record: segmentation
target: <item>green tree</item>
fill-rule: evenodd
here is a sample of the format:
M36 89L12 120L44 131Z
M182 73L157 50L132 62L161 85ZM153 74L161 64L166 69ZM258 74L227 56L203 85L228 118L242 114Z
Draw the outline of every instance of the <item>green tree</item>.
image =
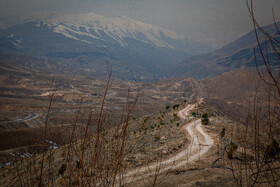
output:
M230 142L227 148L226 154L227 152L227 156L229 159L233 159L233 155L236 151L238 149L238 145L237 145L232 142Z
M176 104L171 107L175 110L176 109L178 109L179 105L180 104Z
M280 148L278 142L274 139L273 139L270 144L266 147L265 152L265 158L267 159L271 159L275 157L279 154L280 150Z
M62 164L58 172L59 175L61 175L65 172L67 167L66 164Z
M201 122L203 125L209 125L210 121L208 117L208 114L207 113L203 113L202 117Z
M220 136L222 139L225 135L225 130L227 129L223 128L220 134Z
M166 107L166 109L167 111L170 107L168 104Z

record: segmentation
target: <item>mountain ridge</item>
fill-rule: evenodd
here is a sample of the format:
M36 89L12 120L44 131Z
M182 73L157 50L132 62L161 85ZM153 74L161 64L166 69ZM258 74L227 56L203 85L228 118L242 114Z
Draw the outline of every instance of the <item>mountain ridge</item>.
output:
M186 59L180 63L175 66L171 72L173 77L178 76L184 76L191 77L197 79L203 79L211 77L220 75L223 73L228 72L235 69L244 68L255 68L256 66L255 62L254 47L256 50L256 57L258 65L261 66L263 65L261 55L259 51L254 29L253 30L229 44L221 48L208 53L191 57ZM274 24L270 24L262 28L277 39L280 39L280 36L276 29ZM267 50L271 58L271 65L276 67L277 63L277 55L273 54L273 50ZM265 49L265 36L258 31L261 47L263 49ZM275 24L280 24L280 22Z
M127 80L145 81L158 80L164 78L172 66L186 58L196 54L205 52L210 50L210 48L158 27L125 17L109 18L92 13L63 17L55 17L38 20L33 20L4 29L0 30L0 52L3 54L7 53L10 54L18 53L26 55L53 59L67 64L75 63L75 66L84 71L88 71L92 69L96 71L105 71L106 63L108 61L114 66L115 74L118 77Z

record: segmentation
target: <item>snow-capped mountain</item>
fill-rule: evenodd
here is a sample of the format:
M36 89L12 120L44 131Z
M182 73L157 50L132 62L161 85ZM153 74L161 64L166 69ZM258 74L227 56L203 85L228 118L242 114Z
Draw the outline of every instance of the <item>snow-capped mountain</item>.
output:
M173 65L188 57L210 51L209 47L188 39L177 34L158 27L125 17L110 18L92 13L84 14L66 16L58 16L33 20L29 18L27 22L10 27L6 29L0 29L1 38L0 39L0 52L5 53L10 53L17 52L29 55L53 58L64 62L69 61L74 62L78 65L81 65L84 70L89 69L101 69L95 64L109 60L117 68L113 70L122 76L125 71L130 80L132 78L128 74L133 75L133 79L151 79L164 77L169 68Z
M118 43L123 47L127 47L128 43L124 40L127 38L138 40L140 42L146 43L152 45L156 47L168 48L176 50L180 50L189 54L194 55L204 53L210 50L209 48L200 46L197 42L191 41L184 37L177 34L161 28L135 20L126 17L108 18L104 16L98 15L94 13L89 13L87 14L83 14L68 16L64 16L57 17L50 19L44 21L54 32L62 34L69 38L81 41L86 43L93 44L95 40L104 40L104 34L110 37L114 41Z

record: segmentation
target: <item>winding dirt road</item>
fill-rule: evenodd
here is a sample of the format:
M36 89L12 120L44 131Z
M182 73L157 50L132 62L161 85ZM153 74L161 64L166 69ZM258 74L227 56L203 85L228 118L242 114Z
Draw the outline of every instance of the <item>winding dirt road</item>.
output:
M187 148L166 160L162 160L161 162L157 163L153 163L149 165L140 167L130 171L126 173L124 177L129 181L131 181L139 178L143 178L146 176L150 176L157 172L161 173L165 171L177 168L186 165L190 164L195 161L200 159L213 145L214 141L213 138L204 131L200 119L191 122L184 125L184 130L189 134L189 138L190 142ZM190 116L189 111L195 107L195 104L189 105L183 109L178 112L178 116L183 120Z
M36 113L31 113L29 114L28 115L28 116L22 119L18 119L10 121L6 121L0 123L2 124L7 124L19 122L29 121L34 119L38 117L40 115Z

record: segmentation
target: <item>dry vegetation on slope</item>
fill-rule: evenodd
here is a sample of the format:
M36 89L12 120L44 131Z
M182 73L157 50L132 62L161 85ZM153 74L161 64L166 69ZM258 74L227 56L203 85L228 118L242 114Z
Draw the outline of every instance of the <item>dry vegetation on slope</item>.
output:
M116 171L123 174L125 168L129 168L157 161L165 158L169 155L183 148L186 144L185 134L180 130L182 123L176 114L176 110L179 105L174 105L165 111L155 115L151 115L140 118L136 118L129 122L125 120L124 124L118 126L113 128L101 131L98 138L98 133L87 138L61 147L61 148L53 150L25 159L21 159L10 167L2 168L2 181L5 185L28 184L37 184L39 179L35 177L40 175L40 163L44 163L43 170L43 183L55 185L82 185L81 180L86 184L91 180L88 172L92 167L91 163L93 158L97 163L96 168L93 169L97 176L106 175L110 178L103 176L97 180L93 175L92 184L96 184L96 180L100 183L104 184L107 182L111 184L115 166L121 167ZM125 137L125 146L123 152L123 156L118 156L122 152L119 146ZM102 126L110 122L104 114L101 121ZM97 150L98 152L98 157L92 157ZM42 158L45 153L45 162ZM100 172L105 169L107 173ZM121 159L119 162L113 159ZM123 128L127 125L127 129ZM90 122L95 124L95 121ZM123 164L118 163L123 161ZM14 179L12 176L16 176Z
M90 108L96 113L100 110L100 105L103 93L106 85L106 81L82 76L73 76L61 73L62 74L46 75L39 72L19 67L12 63L10 66L5 63L1 67L0 83L1 87L0 101L0 165L4 164L19 158L24 155L37 154L40 150L44 130L43 126L48 104L48 96L50 89L53 76L58 84L58 89L52 105L49 117L48 130L46 136L48 140L62 146L67 143L71 133L77 112L80 108L80 116L77 122L76 139L82 138ZM131 115L131 119L153 114L165 110L166 104L171 106L186 101L191 102L195 101L196 97L204 94L196 80L185 78L178 78L176 79L164 80L159 82L145 83L128 82L115 79L111 82L104 107L107 115L110 116L111 122L102 127L106 129L121 123L120 115L123 113L123 108L127 100L127 89L130 88L130 95L133 97L138 94L139 98L136 108ZM27 120L23 120L33 113L37 115L35 119ZM89 133L95 132L95 128L90 128ZM146 127L149 129L153 127Z
M239 98L245 96L249 98L255 94L254 90L254 86L244 80L254 80L254 74L244 70L231 72L218 77L208 80L203 80L204 85L200 85L196 82L192 82L191 79L176 79L177 85L171 80L165 80L159 85L154 85L154 83L126 83L132 87L132 96L136 88L131 86L140 85L145 87L145 91L139 93L139 99L144 96L144 98L162 106L160 113L145 115L141 117L131 117L132 120L128 122L128 128L126 132L126 142L125 150L122 157L122 166L121 173L125 173L126 169L144 165L152 162L156 162L169 157L184 148L188 142L185 134L181 132L182 123L175 114L177 106L172 104L166 111L166 103L171 102L171 98L175 95L182 98L196 98L197 94L203 95L207 90L208 94L207 103L214 102L212 106L203 104L193 111L197 117L201 116L205 112L209 113L211 117L211 124L206 127L208 133L215 137L215 145L206 156L191 164L165 173L158 176L156 184L160 186L180 185L195 186L199 185L226 186L231 186L236 184L231 171L232 168L237 169L238 165L246 166L243 164L249 161L244 160L243 147L250 152L254 149L248 142L253 142L253 137L244 138L238 132L247 130L241 125L222 117L227 111L230 114L234 112L232 105L240 106ZM43 173L51 171L45 180L50 184L63 185L81 185L81 178L88 184L89 176L88 170L81 173L80 165L82 140L74 144L71 150L69 158L67 145L60 144L61 148L46 152L46 160L45 164L49 169L43 168ZM114 120L105 120L103 126L99 149L101 155L98 159L105 158L109 161L102 160L100 165L96 165L96 172L104 166L108 174L99 173L95 176L102 176L98 182L106 182L115 175L111 164L116 164L114 158L109 156L121 152L113 146L121 140L122 134L121 126L113 128L109 128L114 124L120 124L115 121L114 115L110 115L109 110L105 110L104 115ZM27 158L11 166L1 169L3 179L8 184L25 182L27 178L34 182L38 181L38 170L40 167L41 153L39 155ZM95 140L95 136L90 136L85 143L84 156L84 167L90 167L90 162ZM122 88L127 84L123 83L122 86L117 87L112 84L112 89L108 93L108 106L111 100L116 101L116 96L122 95L125 98L125 91L118 93L118 89ZM64 131L73 129L73 123L69 126L59 123L59 118L52 117L53 113L50 117L50 124L54 123L51 128L60 129ZM228 159L227 148L230 142L234 142L239 148L233 153L233 159ZM132 184L138 186L153 185L155 174L142 183ZM219 108L217 99L225 98L224 105L229 105L228 108ZM193 95L175 90L190 90L195 89L199 90ZM72 118L72 122L79 106L72 103L73 107ZM76 124L81 124L82 129L85 130L87 120L81 120ZM136 107L134 111L140 110L139 107L145 107L144 102L139 101L140 106ZM10 175L16 176L23 181L11 180ZM235 90L234 86L242 84L244 89ZM80 117L86 119L89 113L83 113ZM82 94L87 91L80 85L77 90L83 90ZM51 139L55 133L49 133L50 139L59 141L59 139ZM225 136L221 136L222 129L225 128ZM26 132L37 129L25 128ZM58 112L56 105L54 102L54 111ZM61 101L57 100L59 106L63 106ZM241 104L251 101L244 99ZM64 140L69 140L69 136L64 136ZM66 88L59 90L67 93ZM83 110L87 111L90 107L84 107ZM101 107L97 107L92 111L97 111ZM48 142L47 147L54 146ZM231 97L226 97L226 94L231 94ZM69 181L69 175L74 176ZM6 152L7 155L15 152ZM209 81L207 86L204 82ZM158 95L153 95L153 93L158 93ZM5 131L11 133L15 131ZM249 75L250 79L245 78ZM211 96L215 99L210 100ZM30 170L23 169L28 167ZM155 107L154 110L160 110ZM139 116L144 114L140 112ZM31 169L34 165L37 167ZM60 94L57 98L61 98ZM40 147L36 149L40 151ZM50 180L52 178L58 180Z
M112 178L114 175L114 168L118 165L119 161L114 160L119 158L121 141L124 136L124 128L127 124L125 148L120 160L122 163L117 170L121 174L125 173L128 169L147 164L159 162L175 154L189 144L186 139L186 135L182 129L183 122L178 118L177 113L178 104L170 107L163 112L134 119L119 126L103 131L100 135L97 148L98 152L97 157L92 157L95 149L96 135L90 136L83 140L78 141L60 148L43 153L45 157L42 182L46 184L60 186L60 185L75 186L85 185L90 183L97 184L112 185ZM166 173L158 175L156 182L153 178L157 175L151 174L152 177L134 184L138 186L153 185L165 186L186 184L186 180L178 179L183 176L189 178L187 183L188 185L205 184L206 180L210 184L232 184L232 178L228 174L223 177L219 177L222 171L215 169L210 169L211 163L215 160L216 156L215 150L220 148L215 147L208 153L206 157L202 157L197 161L190 165L185 165L175 170L171 170ZM23 159L9 167L1 169L3 182L7 185L26 184L37 184L39 181L41 162L42 164L42 154L40 154L29 158ZM217 132L221 129L220 125L222 117L210 125L207 129L215 138L217 142ZM215 111L205 104L201 104L195 110L197 117L209 110L212 116L216 116ZM98 161L96 167L92 170L96 175L91 175L91 167L92 159ZM195 175L205 176L203 180L193 177ZM103 125L110 122L110 120L102 121Z
M259 75L255 69L238 69L223 74L217 77L201 80L200 82L204 87L207 93L207 102L218 109L221 113L221 115L226 115L237 121L243 120L243 122L248 114L253 112L254 103L254 99L257 94L258 98L262 98L265 100L268 96L266 88L264 84L260 79ZM268 104L263 102L259 103L259 107L262 104Z

